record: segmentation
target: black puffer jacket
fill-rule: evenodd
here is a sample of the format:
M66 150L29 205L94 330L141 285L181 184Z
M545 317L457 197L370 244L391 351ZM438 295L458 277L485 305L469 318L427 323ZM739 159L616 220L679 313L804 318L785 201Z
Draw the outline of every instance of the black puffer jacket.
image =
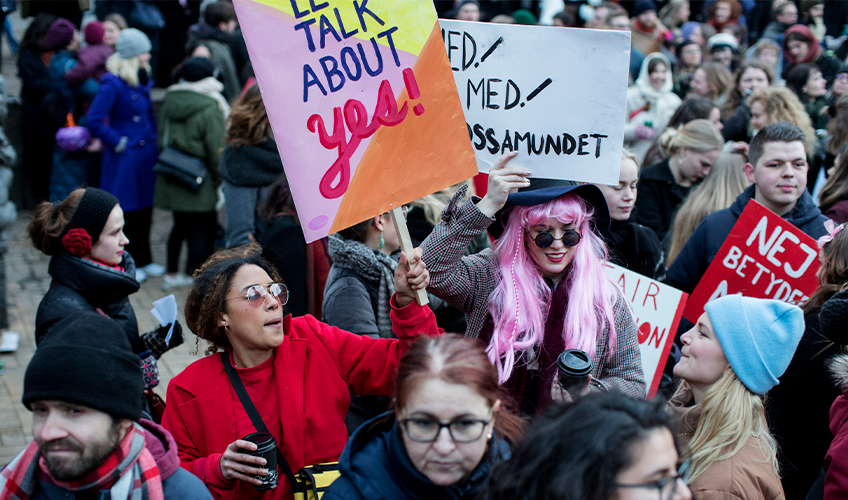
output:
M147 350L139 335L137 320L128 296L139 290L140 285L135 279L136 266L131 256L126 251L121 265L123 271L105 266L89 260L73 256L65 252L61 252L51 258L48 271L53 280L50 288L39 304L36 317L36 344L42 339L58 321L83 311L90 312L100 310L104 314L113 319L123 328L135 354Z

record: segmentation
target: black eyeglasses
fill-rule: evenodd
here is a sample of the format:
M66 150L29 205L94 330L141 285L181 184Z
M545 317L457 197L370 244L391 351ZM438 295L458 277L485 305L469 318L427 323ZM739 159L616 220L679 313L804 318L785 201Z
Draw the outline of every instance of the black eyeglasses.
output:
M482 436L491 420L474 419L464 418L452 421L446 424L433 419L423 418L411 418L398 421L408 437L413 441L425 443L435 441L440 433L442 428L447 428L450 436L453 441L459 443L468 443L476 441Z
M666 477L654 482L643 484L613 484L617 488L628 488L657 489L660 500L672 500L677 491L678 480L682 480L684 484L688 484L691 470L691 461L687 460L679 466L676 475Z
M285 285L281 283L271 283L266 285L254 285L249 287L244 295L225 299L226 300L247 299L250 306L257 308L265 304L266 299L269 295L279 300L281 305L286 305L288 300L288 291Z
M566 247L573 247L577 245L582 238L582 236L578 231L571 229L565 229L561 238L554 238L550 231L544 231L540 232L534 237L532 239L539 248L547 248L554 244L554 240L561 240Z

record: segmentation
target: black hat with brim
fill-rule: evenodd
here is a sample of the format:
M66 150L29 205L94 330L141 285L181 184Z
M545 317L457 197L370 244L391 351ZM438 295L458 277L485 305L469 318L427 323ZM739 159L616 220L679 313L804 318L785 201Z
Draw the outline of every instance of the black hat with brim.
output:
M549 179L532 178L528 187L522 188L517 192L509 195L505 206L495 214L495 222L490 225L489 232L496 240L504 233L504 227L514 206L532 206L545 203L565 194L572 192L582 198L594 208L594 229L608 229L610 225L610 216L605 197L597 186L590 184L579 184L573 181Z

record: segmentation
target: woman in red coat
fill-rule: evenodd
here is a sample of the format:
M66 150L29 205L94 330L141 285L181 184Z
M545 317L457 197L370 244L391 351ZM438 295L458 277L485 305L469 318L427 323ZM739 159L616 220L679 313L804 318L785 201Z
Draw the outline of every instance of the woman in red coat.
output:
M351 394L392 395L399 360L412 340L420 333L440 335L430 308L414 305L414 289L425 289L430 278L417 249L412 258L413 268L408 273L404 254L395 273L395 294L391 300L391 315L397 339L375 339L338 330L309 316L294 318L283 313L288 294L274 267L261 257L259 245L249 245L214 254L199 270L185 306L186 323L195 334L212 345L207 352L226 351L250 397L293 471L307 465L338 460L348 438L344 422ZM167 393L167 407L162 424L176 439L181 465L201 478L216 499L292 499L292 486L281 472L277 488L258 492L253 486L262 483L253 477L268 475L261 458L239 453L240 449L255 449L255 445L240 439L256 431L225 372L222 356L212 355L193 363L171 381Z

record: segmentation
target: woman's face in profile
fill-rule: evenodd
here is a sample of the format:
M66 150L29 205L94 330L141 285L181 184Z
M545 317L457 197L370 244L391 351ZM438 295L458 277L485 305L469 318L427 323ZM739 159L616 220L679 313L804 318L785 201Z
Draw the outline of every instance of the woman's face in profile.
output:
M681 479L674 479L678 474L678 455L671 432L666 427L659 427L649 432L647 436L637 443L633 444L630 451L633 458L632 463L618 474L615 480L617 486L617 500L654 500L658 499L669 500L689 500L693 497L687 485Z
M398 421L402 423L401 430L406 451L415 468L437 486L448 486L466 479L480 464L487 449L493 426L494 413L500 403L490 406L486 399L470 386L448 383L440 379L431 378L420 383L410 395L404 407L398 411ZM422 443L422 438L430 439L435 432L435 439ZM446 427L438 428L439 424L452 424L450 429ZM465 442L456 442L454 438Z

